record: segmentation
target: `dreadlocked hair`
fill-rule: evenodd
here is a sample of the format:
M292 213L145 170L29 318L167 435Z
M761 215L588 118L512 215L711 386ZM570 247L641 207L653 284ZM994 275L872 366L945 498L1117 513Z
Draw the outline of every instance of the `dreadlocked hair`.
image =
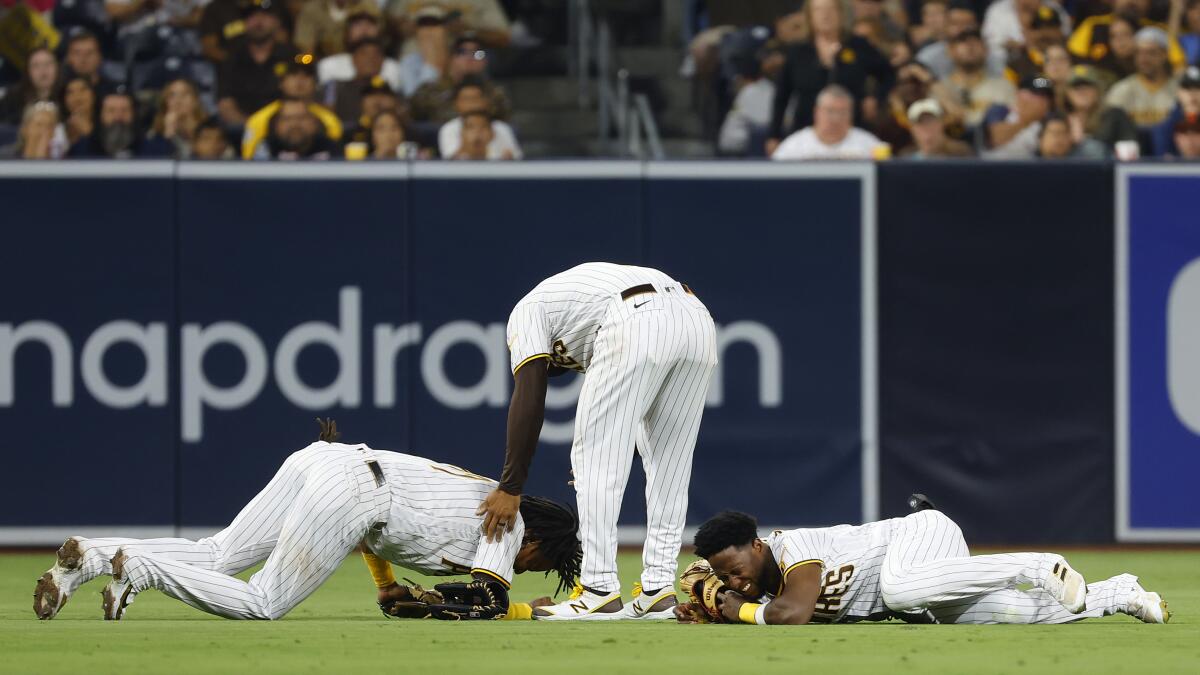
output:
M554 568L546 573L557 572L559 582L554 594L573 587L581 571L582 557L582 545L577 536L579 521L575 511L568 506L549 499L532 496L521 496L520 513L524 523L526 540L538 542L539 552L550 561Z
M740 547L751 543L757 538L757 521L750 515L735 511L723 511L701 525L694 538L695 554L705 559L731 546Z

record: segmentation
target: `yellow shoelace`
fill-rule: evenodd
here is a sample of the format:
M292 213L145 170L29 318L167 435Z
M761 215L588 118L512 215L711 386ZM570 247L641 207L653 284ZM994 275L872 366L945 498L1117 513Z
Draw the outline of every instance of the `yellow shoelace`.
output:
M577 581L572 590L569 596L569 599L572 600L579 598L582 594L584 590L582 585Z
M642 586L639 582L635 582L632 591L632 598L636 598L642 594L643 592Z

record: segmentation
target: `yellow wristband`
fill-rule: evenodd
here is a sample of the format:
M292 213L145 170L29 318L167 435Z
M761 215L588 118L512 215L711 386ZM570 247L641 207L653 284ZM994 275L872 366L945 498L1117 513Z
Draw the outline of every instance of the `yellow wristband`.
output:
M503 618L506 620L528 620L532 619L532 608L530 604L526 603L510 603L506 616Z
M363 559L378 589L383 588L393 585L396 581L389 562L368 551L364 550L362 554Z
M756 616L757 612L761 605L758 603L745 602L739 609L739 620L744 623L749 624L757 624Z

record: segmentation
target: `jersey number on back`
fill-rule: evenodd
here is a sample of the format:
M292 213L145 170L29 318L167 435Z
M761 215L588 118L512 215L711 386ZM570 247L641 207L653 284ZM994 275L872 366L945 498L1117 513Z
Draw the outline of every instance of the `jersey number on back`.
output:
M839 568L827 572L823 581L822 591L816 601L814 608L814 615L831 620L835 618L842 605L842 597L848 589L854 570L854 565L845 565Z

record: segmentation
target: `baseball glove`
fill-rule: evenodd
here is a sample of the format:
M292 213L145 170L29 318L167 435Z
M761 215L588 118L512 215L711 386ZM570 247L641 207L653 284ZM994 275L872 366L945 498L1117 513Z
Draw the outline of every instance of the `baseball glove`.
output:
M431 606L443 604L444 596L436 590L426 589L410 580L404 579L409 584L408 591L411 599L405 600L391 600L379 604L381 610L387 617L402 618L427 618L431 616Z
M430 606L430 613L434 618L444 620L484 620L501 619L506 616L509 605L509 597L506 589L500 581L478 579L470 582L439 583L435 588L446 598L443 603Z
M705 623L724 623L725 620L720 611L718 601L719 595L729 590L717 577L706 560L700 559L688 566L680 576L680 584L691 600L682 610L689 613L696 622Z

